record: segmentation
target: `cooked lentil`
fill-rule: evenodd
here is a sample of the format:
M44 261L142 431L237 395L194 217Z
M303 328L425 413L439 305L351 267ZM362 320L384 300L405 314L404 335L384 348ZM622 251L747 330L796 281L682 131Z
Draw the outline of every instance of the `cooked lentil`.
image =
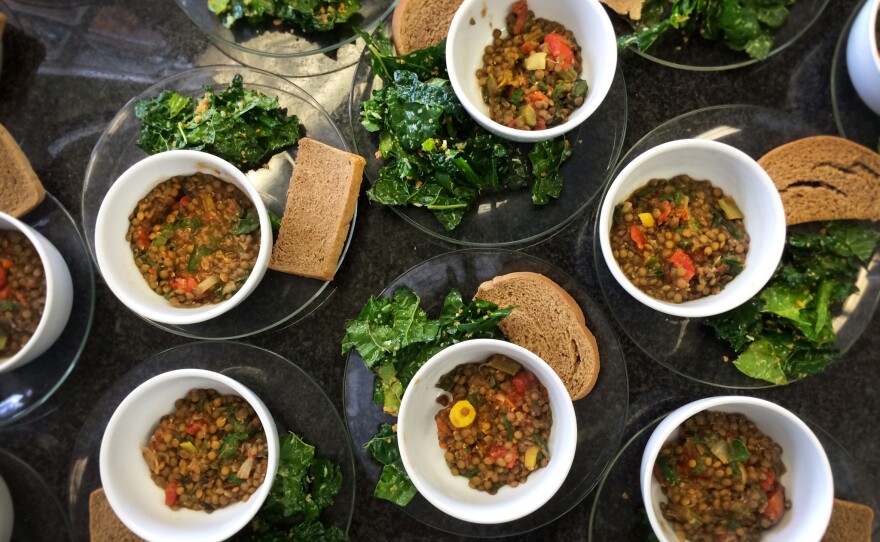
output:
M547 445L552 424L552 418L547 391L536 376L505 356L494 355L484 363L472 363L460 365L441 379L437 386L449 391L452 397L448 405L435 416L440 447L445 450L445 460L453 475L467 477L471 488L494 494L505 485L514 487L526 482L530 473L539 468L546 467L550 459ZM497 366L506 367L502 371Z
M744 267L750 240L740 212L735 202L707 180L695 180L684 174L669 179L653 179L615 207L610 234L612 252L621 270L634 285L650 296L667 302L680 303L719 293Z
M175 306L194 307L223 301L230 298L247 279L252 270L260 248L259 218L252 202L238 187L207 174L198 173L188 176L174 177L157 185L137 206L130 216L130 225L125 239L129 241L137 266L152 290L165 297Z
M581 77L581 52L572 32L559 23L536 17L528 8L526 0L519 0L512 7L507 19L507 33L503 37L500 29L493 30L493 43L485 48L482 67L475 73L485 102L489 106L490 116L494 121L509 127L524 130L541 130L566 122L574 109L582 105L586 97L588 85Z
M0 230L0 357L10 357L18 353L28 342L39 325L46 302L47 288L43 265L37 250L27 237L19 231L11 230Z
M679 539L694 542L728 542L759 541L762 533L780 521L785 511L791 508L791 502L785 499L785 491L779 480L786 470L781 458L783 451L779 445L759 430L753 422L741 414L707 411L696 414L683 423L679 438L664 444L654 467L654 475L661 485L668 501L660 504L663 515L671 524Z
M142 453L150 469L153 482L165 491L165 504L175 510L185 508L210 512L239 501L247 501L264 481L267 467L268 449L262 424L251 406L238 395L222 395L212 389L193 389L183 398L176 401L172 413L162 417Z

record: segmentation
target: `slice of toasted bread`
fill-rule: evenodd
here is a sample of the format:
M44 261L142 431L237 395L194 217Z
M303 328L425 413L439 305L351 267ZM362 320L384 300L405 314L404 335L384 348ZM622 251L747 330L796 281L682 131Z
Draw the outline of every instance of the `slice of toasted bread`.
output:
M832 136L815 136L794 141L771 150L758 161L767 172L776 186L782 199L788 225L814 221L851 219L880 220L880 156L872 150L845 139Z
M91 542L139 542L144 540L132 532L121 522L109 504L103 488L98 488L89 495L89 525Z
M584 314L574 299L555 282L541 274L529 272L516 272L496 277L480 285L475 297L490 301L501 307L517 306L510 314L498 324L510 341L531 351L548 363L562 379L574 401L585 396L594 388L600 367L598 346L594 337L585 324Z
M617 13L634 21L640 20L643 6L643 0L600 0Z
M435 45L446 38L453 17L463 0L400 0L392 15L392 36L397 54L406 54L415 50Z
M298 152L288 190L286 206L277 240L274 245L269 264L270 269L328 281L333 279L356 206L362 178L365 160L360 156L343 151L308 138L301 138L298 144Z
M3 125L0 125L0 210L17 218L22 216L34 208L42 202L45 196L45 190L27 158L17 143Z
M829 525L823 537L821 542L871 542L873 525L874 511L868 506L834 498L832 513Z

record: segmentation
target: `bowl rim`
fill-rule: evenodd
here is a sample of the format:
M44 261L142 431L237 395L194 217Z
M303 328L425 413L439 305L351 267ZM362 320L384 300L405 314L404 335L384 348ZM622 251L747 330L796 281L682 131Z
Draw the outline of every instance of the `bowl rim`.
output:
M425 375L438 365L450 365L450 370L469 361L456 362L453 366L448 360L460 351L484 347L497 353L512 354L516 361L536 374L547 389L552 387L569 399L561 404L552 404L553 418L553 430L570 430L575 437L563 442L571 445L554 452L554 470L556 476L544 478L543 493L535 493L535 485L524 484L510 490L523 489L519 493L527 491L536 495L525 506L521 506L508 516L495 515L488 517L482 512L480 504L450 508L434 494L442 493L422 478L419 472L407 472L416 489L425 499L439 510L460 520L483 524L497 524L516 520L528 515L542 506L553 497L567 478L570 471L577 445L577 420L572 401L563 381L549 364L528 349L504 340L480 338L463 341L445 348L427 360L411 379L411 384L424 379ZM404 393L398 413L397 426L398 435L404 434L408 427L405 414L411 402L410 385ZM397 438L404 468L412 463L405 438ZM447 468L444 473L454 478ZM527 362L519 361L526 358Z
M603 35L598 38L606 41L605 48L591 48L597 58L607 49L609 62L605 74L605 84L596 88L592 100L586 101L573 112L565 123L543 130L521 130L505 126L493 120L468 98L464 90L464 85L454 67L453 45L461 28L468 24L465 20L465 12L474 5L481 2L485 4L486 0L464 0L457 10L450 24L445 46L446 67L450 82L457 97L467 112L478 124L499 136L512 141L537 143L565 134L581 125L600 107L610 90L616 73L618 58L616 44L616 36L609 16L598 0L578 0L577 4L580 9L590 9L603 30ZM580 46L584 54L584 44ZM594 90L592 83L589 90Z
M26 236L39 255L43 268L43 276L46 283L46 298L42 314L36 329L22 348L14 356L0 357L0 373L17 368L34 360L37 356L32 359L27 359L37 347L38 338L45 333L51 319L46 317L52 308L56 307L61 288L59 281L64 281L63 272L57 277L54 268L48 264L50 257L49 247L60 255L56 248L48 239L26 223L0 210L0 221L5 221L13 225L15 229ZM67 275L66 283L73 284L66 263L61 256L60 261L64 264ZM69 318L70 309L64 320Z
M783 406L768 400L749 396L726 395L702 398L683 405L662 418L652 432L644 449L640 466L640 476L639 485L645 511L653 531L662 542L669 540L663 533L660 521L667 521L663 517L658 518L651 503L651 492L654 481L653 465L663 445L685 420L698 413L710 410L717 411L725 411L725 407L736 407L740 405L752 406L770 411L784 419L808 440L814 450L819 452L820 463L813 471L814 476L822 476L827 486L832 489L829 493L826 504L821 510L817 510L814 514L822 514L821 522L827 526L830 519L834 497L833 493L833 475L826 451L816 435L800 417Z
M105 478L111 460L109 447L114 433L118 426L126 421L124 417L125 412L135 407L142 401L153 402L149 392L167 382L187 378L196 378L219 383L232 389L234 393L245 399L259 417L264 430L268 452L266 477L260 486L247 501L240 501L242 513L231 516L215 540L225 540L241 530L259 511L268 496L273 485L279 462L280 448L280 439L274 420L268 408L252 390L240 382L226 375L209 370L190 368L170 370L152 377L140 384L127 394L115 409L104 430L99 451L99 473L106 497L112 508L121 521L138 536L148 539L151 533L145 530L127 514L128 502L123 500L117 492L115 483ZM149 430L153 430L158 423L158 418ZM173 401L168 407L169 412L173 407ZM220 517L212 514L208 517ZM118 507L112 506L115 501ZM124 503L127 507L118 506Z
M672 140L653 147L632 159L610 182L604 194L599 210L599 218L596 224L603 258L613 277L624 290L638 301L652 309L672 316L692 318L713 316L736 308L755 296L770 280L784 251L787 230L783 205L774 183L765 170L750 156L734 146L714 140L694 138ZM610 240L610 228L606 228L622 185L635 170L659 156L693 149L724 154L740 162L752 172L759 186L765 190L768 201L774 211L769 220L777 227L770 235L769 250L774 260L774 265L763 266L754 272L754 286L736 298L724 297L725 290L708 298L715 302L695 306L689 302L677 304L659 300L649 296L637 287L624 275L611 251Z
M98 268L108 287L123 304L138 315L156 322L175 325L184 325L204 322L228 312L244 300L258 285L267 269L273 243L273 235L267 209L255 186L239 169L220 157L202 151L188 150L171 150L148 156L130 166L111 185L102 202L96 218L95 235L95 255ZM111 227L108 208L142 177L151 177L148 183L151 189L177 175L191 175L199 171L198 165L207 166L234 178L242 191L254 205L260 219L260 249L253 268L246 281L230 299L212 305L196 307L174 307L169 303L163 308L143 302L144 298L140 293L127 287L117 264L119 257L113 254L103 233ZM149 173L155 164L173 160L191 162L192 168L179 167L175 169L193 169L192 173L169 175L156 178Z

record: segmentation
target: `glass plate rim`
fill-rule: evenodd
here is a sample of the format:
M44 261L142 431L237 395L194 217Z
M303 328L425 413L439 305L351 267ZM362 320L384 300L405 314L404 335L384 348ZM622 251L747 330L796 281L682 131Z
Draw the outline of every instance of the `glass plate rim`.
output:
M604 190L600 184L599 189L583 202L581 206L563 221L547 230L519 240L496 242L476 242L457 239L436 231L426 229L410 217L398 206L386 205L391 210L422 235L426 236L430 239L461 248L486 249L521 247L547 239L567 226L583 213L599 196ZM358 75L362 64L368 64L370 50L365 46L355 66L348 98L349 129L352 134L352 143L356 153L361 153L354 136L356 124L359 124L360 112L355 110L355 90L359 83ZM615 80L619 77L622 87L622 134L615 143L609 163L619 164L628 126L629 112L629 99L626 82L619 60L615 69ZM616 166L612 165L603 184L610 182ZM579 134L583 123L571 131ZM373 80L378 76L374 75Z
M612 329L611 335L618 349L626 394L623 415L617 425L615 435L616 445L605 466L601 469L597 478L586 491L572 502L570 506L556 514L554 518L516 534L508 533L471 535L463 534L425 523L406 512L405 507L398 507L403 513L424 525L441 532L470 538L477 537L488 539L497 539L505 537L522 535L547 526L569 513L586 499L589 495L597 490L609 466L613 464L620 450L620 444L623 440L631 405L629 395L629 373L626 362L626 356L617 333ZM464 253L492 253L518 256L544 264L560 274L568 277L580 287L589 300L594 302L596 311L600 313L605 320L607 325L611 325L611 319L576 277L551 262L524 252L500 247L483 248L479 247L464 247L440 253L409 267L391 280L376 297L379 298L388 297L390 286L412 271L425 264L442 258ZM347 395L345 388L351 358L356 352L352 350L347 353L343 377L343 415L352 445L354 445L347 414ZM363 454L355 454L361 467L365 468ZM368 479L373 486L376 482L367 473Z
M40 399L10 418L0 421L0 429L12 426L19 422L45 404L61 387L76 367L88 341L93 325L96 306L97 291L96 287L95 268L90 258L86 258L86 265L89 271L87 283L91 291L87 322L84 329L83 337L67 368L54 385ZM73 228L75 234L86 253L88 253L88 248L77 224L73 217L54 195L46 190L44 201L48 200L52 202L62 214L66 216ZM27 224L27 214L21 219Z
M289 53L276 53L257 50L242 46L235 42L223 38L203 28L183 5L180 0L175 0L176 4L184 11L191 24L195 26L213 42L221 43L225 46L229 46L239 51L250 54L277 59L292 58L299 58L313 55L329 53L356 41L359 37L357 31L359 29L370 34L379 25L383 23L388 16L396 7L399 0L392 0L382 13L376 17L375 21L364 27L352 27L354 31L352 35L332 45L301 52Z
M762 59L749 58L746 60L723 65L707 66L697 66L686 64L681 64L659 58L646 52L640 50L634 46L628 46L628 50L652 62L668 67L687 71L704 72L723 71L736 69L763 62L786 49L805 34L815 23L828 6L830 0L820 0L821 4L809 21L799 29L787 40L783 43L779 44L772 49L766 58Z
M83 188L80 200L81 208L85 210L86 206L88 180L92 177L97 151L104 144L122 120L122 113L130 108L142 96L165 86L169 83L195 73L220 72L227 69L241 73L249 71L291 87L302 95L290 94L297 98L301 98L315 108L330 124L342 143L344 152L352 152L349 143L337 124L322 105L309 93L295 83L285 78L262 69L242 65L228 64L214 64L190 68L165 77L155 82L125 103L107 124L91 152L84 176ZM307 315L321 306L325 298L314 304L327 290L332 281L324 281L308 301L296 310L277 321L260 329L221 337L209 337L190 331L151 320L131 311L136 316L161 329L180 336L194 339L219 341L240 339L261 334L279 328L294 318L304 313ZM335 271L340 269L346 257L353 238L358 215L358 203L356 200L354 211L343 247ZM93 247L85 233L87 229L87 217L84 211L81 222L83 237L93 270L100 273ZM277 89L289 94L286 89Z
M30 476L45 492L58 515L61 519L68 533L68 540L72 539L72 525L63 505L62 502L45 480L36 469L12 452L4 448L0 448L0 456L4 455Z
M351 497L352 505L347 514L345 533L349 532L353 519L357 493L357 473L354 450L346 421L335 405L325 389L304 369L285 356L266 347L236 340L220 340L216 341L194 341L168 347L145 358L123 373L102 393L95 406L102 402L118 386L120 382L130 377L148 363L154 362L174 351L205 346L214 347L223 344L260 351L288 364L295 370L301 373L313 386L332 408L332 412L343 429L343 439L348 450L347 459L354 477L351 481ZM75 480L78 474L76 467L76 457L71 457L69 472L67 479L67 511L64 515L68 523L69 530L73 539L73 511L76 505L76 492L73 487L79 487L80 481ZM72 450L76 452L85 428L84 422L78 431ZM86 421L92 420L94 412L94 406L85 417Z

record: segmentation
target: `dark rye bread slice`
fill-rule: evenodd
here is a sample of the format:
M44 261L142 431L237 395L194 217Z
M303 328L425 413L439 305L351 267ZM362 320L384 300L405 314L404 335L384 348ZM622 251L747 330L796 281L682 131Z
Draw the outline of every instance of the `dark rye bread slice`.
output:
M129 530L121 521L110 506L103 488L98 488L89 495L89 526L91 542L140 542L144 540Z
M774 182L782 199L788 225L827 220L859 219L875 221L880 219L880 156L872 150L842 138L831 136L815 136L794 141L771 150L758 161Z
M42 202L45 196L45 191L43 186L20 147L3 125L0 123L0 210L17 218L22 216L34 208Z
M270 269L328 281L333 278L354 213L361 184L365 160L360 156L337 149L309 138L301 138L298 143L298 152L287 194L287 200L277 240L274 245L269 264Z
M541 274L528 272L516 272L496 277L480 285L475 297L490 301L501 307L516 306L514 310L498 324L510 341L531 351L548 363L564 382L573 400L586 396L593 388L597 379L600 367L598 346L593 335L586 326L583 312L574 299L555 282Z
M446 38L453 17L463 0L400 0L392 16L392 37L398 54L406 54L414 50L420 49L435 45Z
M874 512L869 506L838 499L834 499L832 513L829 525L823 537L821 542L871 542Z

